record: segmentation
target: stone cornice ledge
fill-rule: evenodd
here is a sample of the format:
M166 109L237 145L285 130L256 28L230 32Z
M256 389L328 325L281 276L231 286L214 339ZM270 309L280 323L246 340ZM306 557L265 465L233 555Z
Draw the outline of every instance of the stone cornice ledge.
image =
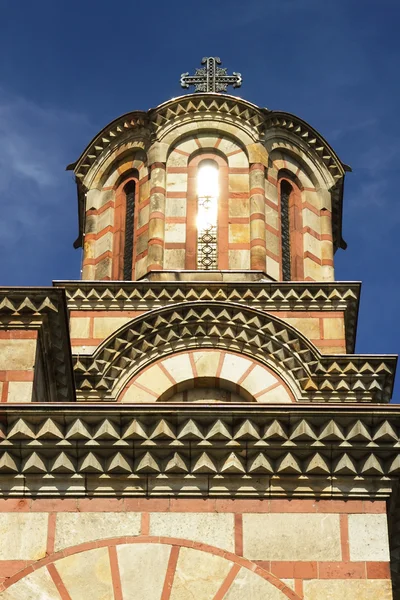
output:
M141 281L132 282L112 281L54 281L53 286L65 289L69 310L149 310L186 301L231 301L268 311L344 311L346 328L346 344L348 353L354 353L361 284L360 282L284 282L259 281L255 282L221 281L189 281L185 280L163 281Z
M284 497L388 498L400 472L400 406L321 405L310 407L294 405L255 406L241 405L226 407L154 405L150 406L114 405L63 405L36 404L2 406L0 453L0 496L175 496Z

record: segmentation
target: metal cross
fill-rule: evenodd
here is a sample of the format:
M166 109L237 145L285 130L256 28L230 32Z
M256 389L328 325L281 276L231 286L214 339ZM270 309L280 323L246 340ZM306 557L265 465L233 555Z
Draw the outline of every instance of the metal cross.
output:
M227 92L227 85L233 85L234 89L240 87L242 82L242 78L240 73L227 74L227 69L216 66L221 64L221 61L219 57L204 57L200 63L206 67L196 69L195 75L189 75L189 73L182 73L180 83L183 88L189 88L189 86L194 85L195 87L195 92Z

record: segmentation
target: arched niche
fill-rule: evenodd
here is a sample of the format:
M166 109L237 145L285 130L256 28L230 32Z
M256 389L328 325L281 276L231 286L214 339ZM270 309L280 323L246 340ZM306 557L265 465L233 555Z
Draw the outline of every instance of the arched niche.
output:
M217 349L205 349L177 353L154 362L132 378L118 396L118 401L124 403L182 402L219 403L239 403L252 402L269 404L295 402L294 397L286 383L273 370L250 358L233 352L228 352Z

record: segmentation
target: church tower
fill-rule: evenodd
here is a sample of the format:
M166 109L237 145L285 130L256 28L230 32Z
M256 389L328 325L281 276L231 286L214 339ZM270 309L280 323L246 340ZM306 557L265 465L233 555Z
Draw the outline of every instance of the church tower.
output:
M81 281L55 281L53 288L0 289L0 361L3 369L0 471L0 521L4 535L0 565L0 600L93 600L97 599L202 600L388 600L399 598L397 575L399 568L397 502L399 472L400 410L390 402L396 365L394 355L354 355L360 283L335 281L334 252L346 246L342 236L342 201L346 167L321 135L303 120L289 113L262 108L226 92L229 85L241 87L241 74L229 75L218 57L207 57L193 75L182 74L181 85L195 90L147 111L133 111L111 122L90 142L77 161L67 167L76 175L80 232L74 246L83 248Z

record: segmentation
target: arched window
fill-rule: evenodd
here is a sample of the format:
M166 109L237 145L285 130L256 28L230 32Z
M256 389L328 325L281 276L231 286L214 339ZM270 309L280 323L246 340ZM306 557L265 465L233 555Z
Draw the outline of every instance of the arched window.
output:
M135 194L136 190L136 184L134 180L130 180L124 187L123 189L125 196L126 207L125 214L125 238L123 264L123 280L132 280L133 255L134 233Z
M290 209L289 205L290 199L293 189L289 182L285 180L282 180L280 190L281 218L281 237L282 259L282 277L284 281L291 281L291 256L290 223L290 215L289 213Z
M199 165L197 175L197 266L198 269L212 270L217 269L218 265L217 256L217 238L218 216L219 180L219 174L217 162L208 159L203 161Z

